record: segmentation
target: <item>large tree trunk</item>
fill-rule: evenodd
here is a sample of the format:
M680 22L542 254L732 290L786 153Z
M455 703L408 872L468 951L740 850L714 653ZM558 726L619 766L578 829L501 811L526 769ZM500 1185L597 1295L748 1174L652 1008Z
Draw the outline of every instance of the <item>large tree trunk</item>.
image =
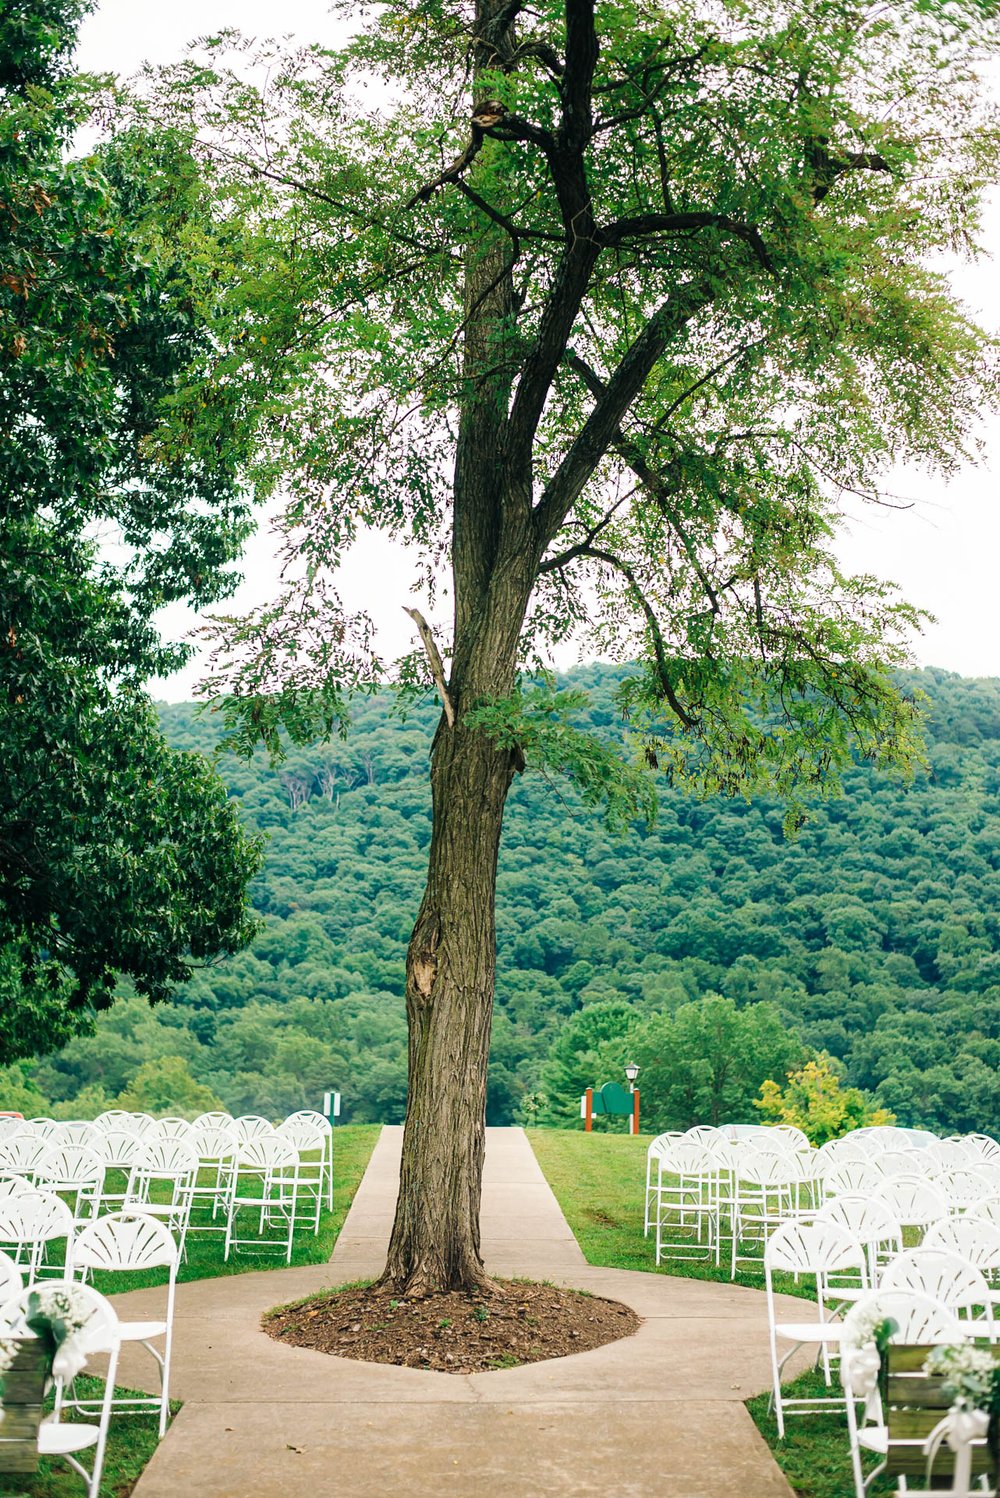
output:
M506 421L519 356L515 343L518 310L510 246L504 233L487 232L466 247L462 402L454 473L452 559L455 609L449 696L457 718L452 727L442 718L434 742L431 767L433 824L427 884L407 956L406 1000L409 1031L408 1095L399 1196L383 1282L413 1296L449 1289L472 1289L488 1284L480 1253L479 1217L485 1136L485 1106L495 970L495 900L497 861L504 809L516 756L465 724L465 712L481 698L504 698L515 685L521 632L539 557L532 523L530 443L513 462ZM512 25L518 9L490 0L476 0L475 72L494 66L513 46ZM477 167L489 159L493 148L484 143Z
M427 886L408 952L406 997L409 1028L409 1089L399 1196L384 1281L412 1296L444 1289L471 1289L488 1283L480 1255L479 1211L483 1160L486 1083L495 971L494 909L497 859L504 805L512 774L511 753L498 750L483 734L442 725L434 747L432 773L434 819Z

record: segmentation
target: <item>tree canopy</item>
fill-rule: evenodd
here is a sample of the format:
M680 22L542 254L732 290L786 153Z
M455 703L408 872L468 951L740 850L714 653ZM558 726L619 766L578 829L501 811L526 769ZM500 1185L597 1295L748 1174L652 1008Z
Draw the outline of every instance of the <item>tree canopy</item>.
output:
M173 225L197 222L207 234L213 225L193 162L169 137L116 139L83 160L69 159L70 138L89 113L87 81L71 73L68 61L85 5L78 0L13 1L0 18L0 630L0 991L0 1056L7 1059L58 1043L110 1000L118 973L130 974L141 993L160 999L201 960L245 946L254 931L245 892L260 860L205 760L169 749L140 683L186 659L187 647L160 644L152 618L160 606L184 597L207 603L224 595L236 579L227 571L249 529L247 496L241 484L239 393L214 379L210 308L197 281L171 244ZM217 442L201 420L195 433L190 411L222 404L231 435Z
M345 712L345 692L387 674L371 649L371 619L343 615L335 590L335 569L362 525L414 543L430 598L450 592L442 562L461 565L462 528L452 530L454 464L477 459L457 438L475 337L504 439L504 471L532 512L536 574L519 649L525 663L574 630L601 655L644 662L622 694L659 767L700 789L803 791L831 781L854 750L891 762L914 754L914 715L887 675L918 615L876 578L843 576L829 545L844 499L882 501L886 466L913 458L948 473L970 447L977 417L996 393L985 342L932 264L936 251L973 249L996 141L978 72L997 44L991 6L976 1L884 7L825 0L767 4L519 4L430 0L367 10L356 39L341 51L261 49L229 34L206 39L192 58L166 71L142 112L184 128L227 202L239 205L256 287L238 301L246 356L280 362L286 381L281 420L269 430L265 460L287 483L284 595L249 621L223 623L218 687L252 739L318 734ZM566 759L565 746L538 732L541 704L514 698L479 719L496 735ZM401 680L428 679L421 650L395 668ZM571 756L583 779L608 786L607 769ZM515 523L497 512L495 545Z

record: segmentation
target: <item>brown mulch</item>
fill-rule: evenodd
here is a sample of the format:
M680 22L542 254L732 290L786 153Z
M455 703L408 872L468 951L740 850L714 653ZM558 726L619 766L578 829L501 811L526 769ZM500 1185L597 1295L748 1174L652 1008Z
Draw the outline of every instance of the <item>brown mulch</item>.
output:
M462 1374L508 1368L589 1350L634 1333L642 1321L632 1309L620 1303L547 1284L497 1280L492 1290L477 1293L449 1292L407 1301L375 1287L327 1291L293 1306L278 1308L265 1314L261 1325L270 1336L288 1344L359 1360Z

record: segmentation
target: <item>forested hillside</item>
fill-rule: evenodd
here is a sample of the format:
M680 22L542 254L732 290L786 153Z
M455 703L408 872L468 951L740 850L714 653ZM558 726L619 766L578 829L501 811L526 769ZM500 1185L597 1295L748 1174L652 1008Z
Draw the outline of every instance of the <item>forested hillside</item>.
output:
M656 825L615 839L568 785L526 774L512 792L501 859L498 918L499 978L488 1120L570 1118L586 1081L606 1081L630 1049L642 1063L649 1122L661 1127L714 1109L753 1117L750 1101L763 1078L822 1048L845 1063L847 1077L908 1122L944 1129L1000 1129L1000 683L927 671L912 679L928 696L928 771L909 786L855 768L840 799L817 806L796 841L787 841L778 804L691 800L664 790ZM120 1095L163 1097L164 1106L211 1094L233 1109L278 1113L318 1102L325 1087L337 1087L352 1119L399 1120L405 1093L404 951L421 888L429 833L427 755L437 708L430 704L400 723L384 698L361 700L349 740L291 756L281 767L222 758L221 769L250 826L267 834L267 862L254 896L265 926L251 950L203 972L165 1006L127 1000L99 1020L97 1032L24 1069L25 1083L63 1111ZM623 732L611 693L620 673L596 666L573 673L572 684L591 692L590 725L612 736ZM181 748L212 750L217 725L186 705L161 708L167 738ZM13 1098L22 1075L12 1071L2 1092Z

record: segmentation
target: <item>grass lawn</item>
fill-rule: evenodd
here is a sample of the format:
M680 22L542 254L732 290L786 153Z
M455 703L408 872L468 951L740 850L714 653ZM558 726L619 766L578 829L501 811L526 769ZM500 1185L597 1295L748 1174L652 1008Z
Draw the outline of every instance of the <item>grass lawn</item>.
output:
M645 1158L651 1136L587 1133L572 1130L532 1129L527 1132L536 1157L589 1264L729 1282L729 1267L668 1258L656 1267L654 1239L643 1237ZM837 1414L793 1417L786 1422L786 1440L778 1441L774 1418L767 1413L767 1395L748 1400L748 1408L794 1490L804 1498L853 1498L845 1416ZM820 1375L810 1372L788 1385L789 1392L809 1396L824 1392ZM735 1283L763 1290L763 1271L752 1264L738 1268ZM809 1288L787 1276L775 1276L776 1289L810 1298ZM869 1489L874 1496L895 1491L892 1480Z
M348 1125L336 1128L334 1142L334 1211L321 1213L320 1232L314 1237L311 1231L297 1231L293 1246L292 1265L303 1265L328 1261L381 1129L379 1125ZM155 1414L122 1413L112 1416L100 1498L127 1498L157 1446ZM240 1253L224 1263L222 1233L191 1233L188 1239L188 1260L180 1266L179 1280L186 1281L253 1270L286 1267L283 1253L250 1254ZM43 1461L35 1477L0 1475L0 1494L27 1498L82 1498L83 1480L63 1463ZM163 1270L126 1274L96 1274L92 1280L101 1293L110 1294L165 1283ZM81 1393L92 1398L102 1387L98 1379L79 1379ZM90 1462L90 1453L84 1453L84 1463Z
M664 1257L659 1267L655 1263L655 1238L643 1236L645 1165L647 1148L653 1137L553 1129L530 1129L527 1133L536 1157L589 1264L730 1283L730 1273L723 1244L723 1266L694 1259ZM737 1269L735 1283L758 1289L765 1288L762 1264L742 1262ZM775 1287L786 1293L812 1298L808 1287L788 1276L776 1275Z
M123 1413L112 1416L101 1484L101 1498L127 1498L157 1447L157 1414ZM64 1462L42 1459L36 1476L0 1475L0 1495L16 1495L20 1498L80 1498L84 1491L83 1480ZM77 1380L80 1396L86 1398L100 1397L104 1387L100 1380L83 1376ZM81 1453L83 1465L89 1466L92 1460L92 1450ZM171 1408L175 1413L181 1406L172 1402Z

